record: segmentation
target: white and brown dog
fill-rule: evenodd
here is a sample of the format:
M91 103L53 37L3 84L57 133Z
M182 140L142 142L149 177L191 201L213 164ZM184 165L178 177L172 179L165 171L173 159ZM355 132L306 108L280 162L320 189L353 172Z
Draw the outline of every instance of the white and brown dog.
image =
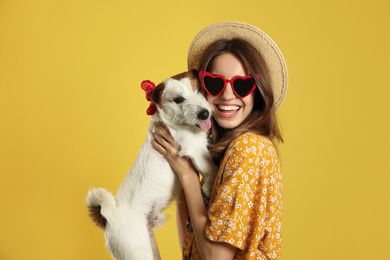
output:
M179 156L186 156L191 159L197 170L202 174L204 181L201 192L209 196L217 170L207 148L208 143L207 132L211 125L210 120L212 109L200 91L200 85L195 71L189 71L170 78L158 85L151 94L151 100L157 109L157 113L151 116L151 122L148 128L148 137L142 146L134 163L119 189L115 197L109 192L102 188L93 189L89 191L86 201L92 218L96 224L104 230L107 248L113 257L118 260L148 260L160 258L152 227L163 225L167 217L161 212L167 208L175 197L179 183L177 176L163 156L151 146L151 142L156 124L162 122L169 130L174 139L180 148Z

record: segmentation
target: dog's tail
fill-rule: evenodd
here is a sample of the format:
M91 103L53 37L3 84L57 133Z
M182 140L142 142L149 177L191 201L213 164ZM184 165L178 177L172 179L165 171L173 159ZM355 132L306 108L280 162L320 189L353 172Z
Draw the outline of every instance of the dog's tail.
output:
M115 198L112 194L103 188L91 189L87 195L86 202L89 210L89 214L91 218L96 225L104 230L108 221L112 220L116 206Z

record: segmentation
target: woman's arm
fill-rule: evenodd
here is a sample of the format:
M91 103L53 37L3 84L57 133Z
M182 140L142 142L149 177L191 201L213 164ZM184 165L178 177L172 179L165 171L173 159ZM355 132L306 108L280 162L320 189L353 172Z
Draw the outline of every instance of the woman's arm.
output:
M181 250L182 248L183 250L183 245L186 229L186 219L189 214L185 196L184 191L181 187L180 189L176 200L176 218L178 237Z
M205 229L208 223L207 210L202 198L201 189L198 173L189 159L184 157L179 157L178 154L179 148L175 142L167 129L160 125L158 128L161 134L154 133L155 138L152 142L153 147L165 157L177 174L181 182L183 189L195 236L197 242L203 259L233 259L235 253L237 249L233 246L223 242L211 242L205 235Z

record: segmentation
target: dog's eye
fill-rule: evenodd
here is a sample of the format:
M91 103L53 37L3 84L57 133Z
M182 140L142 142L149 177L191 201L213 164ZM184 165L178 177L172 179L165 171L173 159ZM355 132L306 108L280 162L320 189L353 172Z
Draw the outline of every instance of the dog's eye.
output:
M181 103L185 101L185 98L181 97L178 97L172 100L177 104Z

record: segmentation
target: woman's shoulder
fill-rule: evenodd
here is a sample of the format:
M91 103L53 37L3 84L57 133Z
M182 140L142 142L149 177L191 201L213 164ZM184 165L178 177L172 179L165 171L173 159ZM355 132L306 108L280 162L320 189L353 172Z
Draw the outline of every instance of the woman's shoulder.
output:
M240 163L245 163L245 161L258 162L263 160L277 162L278 160L278 155L276 150L272 142L268 137L251 132L247 132L233 139L229 145L221 162L221 165L228 165Z
M247 132L233 139L228 148L229 149L236 147L246 147L255 145L256 146L260 145L261 147L268 148L274 148L274 146L272 142L268 137L258 134L251 132Z
M278 158L277 152L273 143L268 137L251 132L247 132L235 138L230 144L225 154L225 160L231 160L235 158L244 158L248 157L254 158L252 157L267 158Z

